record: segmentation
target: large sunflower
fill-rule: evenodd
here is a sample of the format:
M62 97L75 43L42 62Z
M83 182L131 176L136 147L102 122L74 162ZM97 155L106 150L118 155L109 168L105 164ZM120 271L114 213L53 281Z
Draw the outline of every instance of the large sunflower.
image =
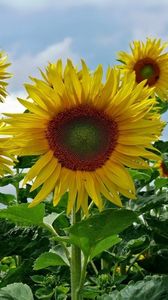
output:
M6 98L7 95L6 88L8 84L5 80L11 77L11 74L7 72L6 71L7 67L10 66L10 63L7 62L7 56L4 54L5 53L1 51L0 54L0 102L3 102L4 98Z
M156 95L160 97L163 100L168 100L168 52L165 53L164 51L168 44L166 43L162 43L160 39L153 39L147 38L146 43L139 41L135 41L130 45L131 50L131 54L122 51L118 53L118 59L124 64L120 67L126 72L131 73L135 70L136 78L136 82L139 83L145 79L147 80L147 85L151 87L155 87L155 91Z
M157 114L149 112L156 101L151 98L147 101L152 92L150 88L144 87L144 83L136 85L132 75L127 82L121 81L120 70L108 69L106 83L102 82L103 67L99 66L92 74L82 60L82 68L79 73L69 60L64 70L60 60L55 64L49 64L42 80L32 78L34 85L26 84L25 86L29 96L28 100L18 99L30 112L19 114L5 114L9 117L5 121L8 125L2 130L1 134L11 135L11 145L18 155L40 155L39 159L26 175L23 184L34 179L31 191L42 186L40 191L30 205L31 207L41 202L50 192L54 191L53 200L54 205L57 205L61 197L68 190L69 194L67 212L69 213L75 204L77 210L81 207L86 214L88 212L88 195L101 210L103 206L102 196L119 206L122 204L118 193L130 198L135 198L135 188L126 166L134 168L148 168L148 163L142 158L157 159L156 155L150 151L152 147L151 142L157 140L163 126Z

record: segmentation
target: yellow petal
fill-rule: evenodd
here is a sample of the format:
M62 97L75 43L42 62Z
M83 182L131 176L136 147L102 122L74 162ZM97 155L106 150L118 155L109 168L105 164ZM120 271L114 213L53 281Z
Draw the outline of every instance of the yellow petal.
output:
M102 207L102 200L100 195L100 191L95 188L95 184L91 174L88 171L85 178L86 180L84 184L85 184L85 188L88 194L91 198L92 200L101 211Z
M104 197L110 201L118 206L122 207L122 204L119 196L113 187L112 183L108 183L108 185L109 191L106 187L107 183L107 179L103 178L105 177L99 178L101 177L97 174L96 173L96 177L100 185L100 189L101 193L105 196Z
M39 187L42 184L54 173L54 177L57 178L58 178L58 177L60 173L60 169L61 167L59 163L58 165L58 161L54 158L52 158L50 162L45 166L37 176L36 179L33 184L30 191L32 191Z
M54 172L45 182L42 187L40 191L36 196L32 202L30 203L29 207L33 207L40 203L41 202L54 190L56 183L57 179L54 175Z
M69 186L68 204L67 207L67 214L69 214L72 210L75 204L76 197L77 193L76 180L75 175L75 171L74 173L72 172L71 176L71 180Z
M49 163L53 156L53 152L52 151L48 151L46 154L39 158L39 159L31 168L25 177L23 183L23 185L27 183L26 182L31 180L38 175L43 168Z

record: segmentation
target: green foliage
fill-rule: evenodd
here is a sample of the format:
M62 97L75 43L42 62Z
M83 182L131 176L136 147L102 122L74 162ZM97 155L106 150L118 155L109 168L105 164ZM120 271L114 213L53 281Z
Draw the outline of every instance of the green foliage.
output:
M44 204L41 204L37 206L32 208L28 208L28 204L19 204L21 205L9 206L8 208L0 210L0 218L4 218L9 220L15 223L20 224L26 226L36 225L40 225L42 224L45 211L44 208Z
M31 277L32 281L36 283L37 288L35 293L35 297L38 299L56 299L61 300L70 299L66 297L69 291L69 287L65 284L59 284L59 281L56 279L60 276L58 274L54 274L54 271L52 274L42 275L35 275Z
M112 236L111 245L115 244L119 241L116 236L112 237L122 231L131 224L137 218L135 213L129 210L121 209L108 209L99 214L96 214L85 220L72 226L69 231L70 233L70 240L81 249L86 256L88 256L100 251L98 249L99 247L103 250L102 246L104 245L105 249L107 248L107 243L109 243L109 240L104 241L104 244L100 242Z
M144 171L132 170L130 168L129 172L131 175L133 179L138 180L143 180L147 182L150 181L151 177L151 175L152 171L150 170L142 170Z
M144 280L139 281L135 283L134 282L130 282L127 286L120 291L113 291L115 292L108 294L110 295L105 295L101 297L98 297L98 300L143 300L148 300L150 299L155 300L159 300L168 299L168 287L167 289L168 283L168 276L159 276L155 275L153 276L148 276L144 278Z
M38 159L38 156L33 155L31 156L18 156L17 159L17 163L15 164L15 168L18 169L23 169L32 167Z
M90 259L92 259L97 255L106 250L110 248L121 241L121 240L117 235L113 235L111 236L110 236L101 240L101 241L96 243L94 247L92 247L92 249L90 253Z
M21 283L14 283L9 285L8 285L0 290L0 299L3 300L34 300L34 298L31 290L29 286L25 284Z
M160 141L155 142L154 146L162 153L167 153L168 151L168 142L166 141L158 140Z
M66 265L65 261L57 254L52 252L50 252L46 253L48 252L41 254L35 261L34 266L34 270L38 270L46 268L50 266L57 266Z
M10 184L14 186L15 187L17 186L20 181L24 178L24 174L22 173L18 174L16 174L12 176L12 175L7 176L3 177L0 178L0 187L6 186L6 185Z
M163 101L157 97L157 107L159 110L160 114L161 114L165 113L168 109L168 102L167 101Z
M16 204L16 197L14 195L10 194L8 194L0 193L0 203L4 204L5 205L9 205Z
M22 257L22 261L26 260L27 259L37 257L42 253L45 251L48 251L49 247L49 240L48 236L41 228L27 227L18 227L11 223L9 223L1 219L0 220L0 245L1 243L0 252L0 259L1 259L6 256L15 256Z
M159 189L163 187L168 187L168 178L157 178L155 181L155 185L156 189Z

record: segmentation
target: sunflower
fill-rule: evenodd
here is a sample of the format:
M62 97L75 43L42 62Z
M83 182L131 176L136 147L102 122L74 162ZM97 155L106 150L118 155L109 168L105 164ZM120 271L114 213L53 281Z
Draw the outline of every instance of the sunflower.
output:
M135 187L127 167L144 169L149 167L145 159L158 159L157 155L151 152L152 147L151 143L158 139L163 126L159 115L150 112L155 103L155 99L145 100L151 96L152 90L144 86L144 82L136 85L132 74L127 82L121 80L120 71L116 69L109 69L105 83L102 82L103 71L101 66L91 73L83 60L80 73L73 65L69 59L64 69L60 60L57 63L48 65L45 73L42 72L43 80L31 78L35 83L25 85L29 99L17 99L30 112L19 114L4 114L8 117L4 120L8 125L0 132L11 136L11 150L19 155L39 155L39 158L24 178L24 183L34 180L31 191L41 186L40 190L30 205L31 208L44 200L49 193L53 191L53 204L57 205L62 195L67 191L69 192L67 211L68 214L75 205L77 211L81 207L86 214L88 209L88 196L92 199L96 206L101 210L103 206L102 196L118 206L122 206L119 194L135 199Z
M12 174L12 170L11 168L13 164L12 160L12 156L8 154L6 144L6 142L9 140L5 138L1 138L0 141L0 178L6 174Z
M5 80L11 77L11 74L6 72L7 67L10 66L10 63L7 62L7 57L4 53L4 52L1 51L0 54L0 102L3 102L4 98L6 98L7 95L6 88L8 84L8 83L3 80Z
M129 53L123 51L118 53L118 59L124 64L120 67L127 73L131 73L135 71L136 78L136 82L139 83L146 79L146 84L150 87L155 87L155 92L157 96L163 100L168 100L168 52L164 53L165 48L167 47L167 43L162 43L160 39L153 39L147 38L146 43L139 41L135 41L131 44L130 48L132 53L128 54Z
M157 162L155 166L159 171L161 177L166 177L164 178L168 177L168 154L163 154L162 159Z

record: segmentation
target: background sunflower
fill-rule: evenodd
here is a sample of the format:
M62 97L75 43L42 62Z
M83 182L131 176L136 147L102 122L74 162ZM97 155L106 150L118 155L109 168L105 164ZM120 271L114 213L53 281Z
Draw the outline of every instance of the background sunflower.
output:
M1 138L0 141L0 177L5 175L6 174L12 174L12 170L11 168L13 164L11 157L11 154L10 156L6 149L6 142L9 140L5 138Z
M165 153L162 155L162 159L157 162L156 164L156 168L158 168L159 172L161 177L168 177L168 157L167 153Z
M5 80L11 77L11 74L7 72L6 71L7 67L10 66L10 63L7 62L7 57L5 53L1 51L0 54L0 100L2 103L5 97L6 99L7 93L6 88L8 84Z
M160 39L156 39L146 38L146 42L138 41L134 41L130 46L131 50L131 54L126 52L122 51L118 53L118 58L122 63L121 67L125 72L130 73L135 72L136 80L137 84L146 79L146 84L151 87L155 87L155 91L156 95L162 99L168 100L168 53L163 51L167 48L167 43L163 43Z

